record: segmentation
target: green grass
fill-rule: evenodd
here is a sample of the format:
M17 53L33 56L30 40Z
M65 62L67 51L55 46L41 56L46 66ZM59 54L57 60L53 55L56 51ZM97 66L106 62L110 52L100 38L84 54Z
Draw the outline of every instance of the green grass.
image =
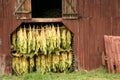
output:
M78 71L80 72L65 73L49 73L43 74L36 72L27 74L20 76L9 76L3 75L5 76L0 76L0 80L120 80L120 74L114 73L116 74L108 73L107 74L107 70L102 68L92 71L88 72L84 70Z

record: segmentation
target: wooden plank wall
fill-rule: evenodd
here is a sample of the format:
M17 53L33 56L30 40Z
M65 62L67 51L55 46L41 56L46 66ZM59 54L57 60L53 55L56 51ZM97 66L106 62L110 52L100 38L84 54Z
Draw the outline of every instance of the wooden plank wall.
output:
M101 61L101 55L105 48L104 47L104 42L103 37L105 34L108 35L116 35L120 36L120 4L120 0L79 0L78 6L79 16L82 18L79 21L80 24L79 29L80 33L79 31L79 51L80 49L79 58L80 66L85 69L89 70L98 68L98 67L102 66Z
M11 64L10 60L11 62L10 49L10 36L11 30L12 32L14 28L15 30L15 27L16 26L19 21L16 21L15 17L14 16L14 0L0 0L0 38L2 42L2 44L0 46L0 55L3 56L4 54L5 58L6 59L2 59L2 57L0 60L6 64L2 66L5 66L5 72L2 74L6 73L7 74L11 73ZM15 26L12 26L14 25L15 25ZM1 69L0 71L2 71Z
M78 20L62 20L62 21L74 34L74 49L76 54L77 66L78 64L79 68L83 68L89 70L95 69L101 66L102 66L101 57L102 51L104 51L104 44L103 35L107 34L110 35L120 35L120 0L78 0L78 8L79 16L82 17ZM10 56L10 33L16 29L18 25L22 22L27 22L27 20L16 20L16 16L15 18L14 13L15 4L14 0L0 0L0 38L2 41L2 45L0 45L0 55L5 54L7 59L5 60L6 64L7 64L5 69L8 74L11 71L10 66L10 59L8 59L8 56Z

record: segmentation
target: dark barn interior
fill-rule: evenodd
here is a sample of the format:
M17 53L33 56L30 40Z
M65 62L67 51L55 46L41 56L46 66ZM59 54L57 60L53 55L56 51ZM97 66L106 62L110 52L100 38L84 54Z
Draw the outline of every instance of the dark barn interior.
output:
M35 18L55 18L62 17L62 0L32 0L32 17Z

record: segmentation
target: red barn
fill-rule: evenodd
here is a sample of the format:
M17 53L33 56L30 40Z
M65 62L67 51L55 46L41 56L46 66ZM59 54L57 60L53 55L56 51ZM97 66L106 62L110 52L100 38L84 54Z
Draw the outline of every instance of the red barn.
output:
M76 69L83 69L90 70L98 68L102 66L102 60L101 55L102 57L102 52L105 51L104 42L104 35L120 35L120 0L45 0L0 0L0 68L0 74L2 74L7 73L7 74L11 73L11 57L10 40L10 36L12 32L16 30L17 27L23 23L32 22L36 22L40 23L47 22L51 23L54 22L59 22L64 24L67 28L71 30L74 35L73 44L74 51L75 55L75 63ZM57 13L58 8L59 9L57 17L52 15L57 14ZM45 11L48 11L49 14L44 14ZM48 9L49 10L52 9L49 13Z

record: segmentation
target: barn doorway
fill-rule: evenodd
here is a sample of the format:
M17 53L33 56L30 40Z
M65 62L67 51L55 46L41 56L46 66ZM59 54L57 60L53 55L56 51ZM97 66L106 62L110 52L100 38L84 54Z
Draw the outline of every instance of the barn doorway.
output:
M23 23L17 27L17 29L12 33L10 38L11 42L11 46L12 62L12 73L16 75L22 75L25 73L29 73L37 71L40 72L44 73L49 72L55 72L62 73L67 71L72 72L70 71L74 71L74 62L75 60L73 46L73 39L74 35L73 34L63 23L59 22L32 22L28 23Z
M35 18L57 18L62 17L62 0L32 0L32 17Z

